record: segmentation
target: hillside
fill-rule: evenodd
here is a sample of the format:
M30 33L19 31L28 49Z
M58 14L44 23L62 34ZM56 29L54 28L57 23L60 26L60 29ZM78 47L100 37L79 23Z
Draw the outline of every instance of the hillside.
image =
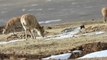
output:
M0 37L0 54L1 58L5 58L6 59L10 57L14 52L15 54L19 59L22 58L35 59L39 59L50 56L51 55L57 54L70 53L75 50L80 50L82 51L82 55L80 56L82 56L91 52L93 52L107 49L107 24L105 23L100 22L96 21L90 21L88 22L84 22L85 24L85 29L82 29L80 32L80 29L76 29L80 26L81 26L81 22L75 22L63 24L48 26L44 26L45 28L46 34L44 38L42 38L38 36L37 39L30 39L30 38L27 40L23 39L24 35L23 36L23 32L19 32L15 33L17 34L18 37L16 37L16 35L8 34L3 34L5 35L1 34ZM81 55L77 56L79 55L74 55L69 58L71 59L77 58ZM21 37L23 38L20 38Z

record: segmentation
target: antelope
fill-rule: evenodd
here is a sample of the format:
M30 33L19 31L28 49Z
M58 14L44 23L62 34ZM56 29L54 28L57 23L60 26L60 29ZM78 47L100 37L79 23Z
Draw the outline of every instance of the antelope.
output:
M102 8L101 12L103 17L104 22L106 22L107 18L107 7L103 7L105 8Z
M21 20L20 21L22 25L23 29L24 27L25 33L25 38L27 39L28 38L27 35L27 31L30 32L31 38L36 39L36 37L35 33L38 32L36 33L42 37L44 37L44 30L42 26L41 27L37 20L35 16L30 14L25 14L21 16Z
M14 17L8 20L4 28L2 33L4 33L2 34L8 33L12 31L13 31L13 34L15 32L15 28L21 26L20 19L19 15L18 17Z

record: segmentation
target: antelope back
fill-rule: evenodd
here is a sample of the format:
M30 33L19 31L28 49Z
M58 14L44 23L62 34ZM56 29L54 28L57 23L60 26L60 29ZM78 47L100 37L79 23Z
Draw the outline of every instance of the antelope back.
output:
M16 27L21 26L20 19L20 17L14 17L9 20L7 22L4 28L2 33L8 33L12 31L13 29L14 31Z

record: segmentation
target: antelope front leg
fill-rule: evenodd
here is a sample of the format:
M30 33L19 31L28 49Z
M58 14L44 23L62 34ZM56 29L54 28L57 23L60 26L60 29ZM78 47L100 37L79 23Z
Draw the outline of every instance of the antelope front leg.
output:
M13 35L15 35L15 29L13 29Z
M33 36L34 39L36 39L36 34L34 33L37 33L33 30L31 30L31 32Z
M35 36L33 30L29 30L30 34L32 39L35 39Z
M27 30L25 30L25 38L27 41L28 36L27 38Z
M106 21L106 17L103 17L104 24Z

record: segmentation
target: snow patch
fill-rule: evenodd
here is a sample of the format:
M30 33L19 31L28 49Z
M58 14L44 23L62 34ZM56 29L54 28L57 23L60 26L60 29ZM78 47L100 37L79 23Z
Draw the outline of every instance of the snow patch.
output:
M73 53L77 53L81 54L83 52L80 50L75 50L71 52Z
M57 39L62 39L66 38L75 37L75 34L79 33L81 31L80 27L78 27L71 30L72 31L66 32L67 31L69 30L65 30L65 32L60 33L62 34L53 35L47 36L46 40Z
M107 50L101 50L103 51L99 51L87 54L84 56L77 59L89 58L102 57L107 57Z
M59 40L67 38L78 37L82 36L83 35L87 36L92 35L99 35L104 33L104 31L98 31L89 33L81 34L77 34L80 33L82 31L80 27L76 27L72 28L68 28L62 31L63 32L55 35L50 35L43 38L43 39L48 40L53 40L54 39Z
M96 35L103 34L105 32L103 31L95 31L97 32L86 33L82 35Z
M51 57L44 58L41 60L46 60L53 59L62 60L69 59L72 54L70 53L64 53L66 54L55 55L49 56Z
M13 43L21 41L25 41L23 40L12 40L10 41L4 42L0 42L0 45L6 44Z
M41 24L43 23L47 23L58 22L62 20L63 19L58 19L54 20L50 20L38 22Z

